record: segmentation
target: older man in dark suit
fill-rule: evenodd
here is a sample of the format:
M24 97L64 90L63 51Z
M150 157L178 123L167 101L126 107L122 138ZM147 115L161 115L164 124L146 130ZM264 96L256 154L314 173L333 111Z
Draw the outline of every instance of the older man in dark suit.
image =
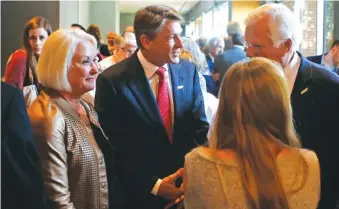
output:
M287 82L290 91L295 127L301 139L303 147L314 150L319 158L321 174L321 196L318 209L335 209L337 188L336 185L339 179L338 149L339 145L339 135L338 131L339 117L339 77L319 65L313 63L304 58L297 50L300 42L299 24L293 14L287 7L282 4L266 4L254 10L248 17L246 21L246 25L245 38L247 50L247 56L252 57L256 56L265 57L277 61L282 66Z
M44 189L40 161L36 149L31 126L26 110L26 107L22 92L18 89L8 84L1 82L1 208L8 209L40 209L53 208L49 201L47 201L47 196Z
M205 142L208 126L205 114L202 94L200 89L198 72L192 63L179 59L179 55L183 45L180 36L182 30L180 24L183 18L173 9L166 6L149 6L138 11L135 16L134 27L139 50L127 59L109 68L98 76L95 103L95 107L99 115L99 121L116 148L116 168L126 192L126 204L125 208L130 209L140 208L155 209L162 208L170 202L180 198L183 193L183 187L177 187L176 180L181 177L185 154L195 147Z

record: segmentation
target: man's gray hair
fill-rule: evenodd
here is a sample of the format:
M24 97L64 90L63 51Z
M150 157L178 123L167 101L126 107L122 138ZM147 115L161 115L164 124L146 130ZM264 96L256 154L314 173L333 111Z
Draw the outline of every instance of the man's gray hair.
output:
M289 39L292 41L292 51L296 51L300 44L301 37L300 24L297 18L289 8L282 4L270 3L272 4L266 4L257 8L247 17L245 21L245 25L248 26L256 23L263 18L268 18L269 24L268 22L270 33L270 37L276 47L278 46L286 40Z

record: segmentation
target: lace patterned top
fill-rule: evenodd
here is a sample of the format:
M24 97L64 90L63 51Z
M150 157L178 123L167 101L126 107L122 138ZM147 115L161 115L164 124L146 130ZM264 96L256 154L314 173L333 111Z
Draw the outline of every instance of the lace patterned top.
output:
M227 159L220 160L211 155L207 148L198 147L185 156L185 169L187 181L186 187L184 204L186 209L248 209L247 202L244 192L238 164L235 159ZM319 200L320 192L320 175L318 159L315 153L311 151L300 149L301 155L307 164L307 172L305 182L302 188L304 172L305 173L305 166L300 166L300 158L295 154L278 154L277 161L278 168L289 203L290 209L316 209ZM295 192L299 188L299 190Z

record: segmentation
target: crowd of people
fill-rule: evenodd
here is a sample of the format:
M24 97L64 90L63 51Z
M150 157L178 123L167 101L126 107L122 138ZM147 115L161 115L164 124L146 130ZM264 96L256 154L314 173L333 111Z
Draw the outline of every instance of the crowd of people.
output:
M133 26L128 26L122 34L108 32L106 44L97 25L92 24L86 29L79 24L53 31L45 17L35 16L24 25L23 48L17 50L9 57L1 86L2 90L1 100L2 140L1 150L2 208L11 209L106 209L157 209L166 208L209 209L227 208L234 209L336 209L339 196L338 135L336 131L339 121L339 40L335 40L329 52L317 56L305 57L298 51L301 37L300 26L293 13L283 4L273 3L260 6L250 13L245 22L246 28L243 34L238 23L230 22L227 28L228 38L213 37L208 40L202 37L197 40L182 36L182 16L170 6L152 5L142 8L136 12Z

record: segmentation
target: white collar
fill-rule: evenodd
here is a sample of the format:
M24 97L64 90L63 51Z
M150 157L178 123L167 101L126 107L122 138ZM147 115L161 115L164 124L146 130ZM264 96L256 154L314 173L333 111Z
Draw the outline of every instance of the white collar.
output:
M289 70L298 71L300 64L301 59L299 57L298 53L296 52L295 51L292 59L289 64L285 67L285 70Z
M140 49L139 51L138 49L137 56L145 72L147 78L150 79L159 68L159 67L151 63L147 60L146 59L142 53ZM168 65L166 64L162 66L162 67L166 69L167 72L168 70Z
M335 68L335 67L332 61L330 59L330 62L327 61L325 57L329 54L327 53L326 53L322 55L321 65L322 65L330 69L331 70Z
M210 53L208 54L212 61L213 62L214 62L214 58Z
M244 46L238 45L233 45L234 47L239 48L243 50L244 50Z

